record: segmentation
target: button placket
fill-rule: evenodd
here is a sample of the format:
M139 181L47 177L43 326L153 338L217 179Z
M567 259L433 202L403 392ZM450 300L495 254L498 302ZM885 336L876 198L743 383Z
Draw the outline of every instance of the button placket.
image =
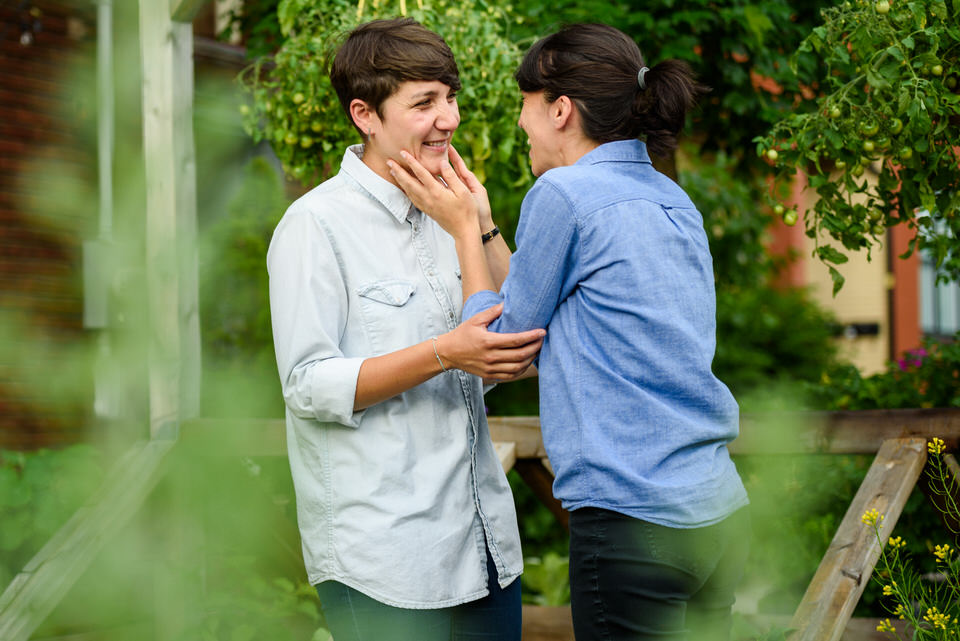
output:
M422 271L441 307L448 330L454 330L457 325L456 314L448 292L439 279L434 257L423 234L423 213L413 207L406 220L411 224L412 240ZM497 547L485 514L482 509L479 496L479 483L477 477L477 443L479 431L477 409L473 400L472 388L474 383L466 372L456 370L460 385L470 418L470 432L469 436L471 477L474 502L479 516L484 533L493 548Z

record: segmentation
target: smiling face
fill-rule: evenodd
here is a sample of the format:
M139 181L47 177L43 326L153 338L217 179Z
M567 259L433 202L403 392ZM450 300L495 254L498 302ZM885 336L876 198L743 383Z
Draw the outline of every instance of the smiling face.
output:
M439 81L405 81L381 104L380 115L368 108L361 117L366 119L366 124L358 123L365 132L369 131L362 161L385 179L396 184L386 164L388 158L405 167L400 155L401 149L410 152L431 174L438 175L446 161L450 140L460 121L456 95L449 86Z
M518 123L527 135L530 148L529 153L532 172L535 176L539 176L548 170L563 164L559 155L559 142L557 132L551 114L551 108L553 104L546 101L543 90L536 92L522 92L523 101Z

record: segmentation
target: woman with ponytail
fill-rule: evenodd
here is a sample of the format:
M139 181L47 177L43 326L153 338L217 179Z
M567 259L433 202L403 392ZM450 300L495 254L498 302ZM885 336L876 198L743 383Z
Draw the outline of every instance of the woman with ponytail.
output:
M505 270L483 246L493 230L482 228L480 211L489 211L484 190L454 152L439 181L419 164L392 168L400 186L455 238L463 278L464 318L502 302L504 312L488 328L507 333L546 326L547 333L539 359L542 435L555 474L554 493L570 512L570 568L572 612L577 641L621 639L729 639L734 592L748 548L747 494L726 447L738 434L738 403L711 371L715 340L715 298L712 263L701 215L682 189L652 166L649 154L662 155L674 148L687 113L703 90L685 63L673 59L648 67L633 40L606 24L572 25L532 45L515 75L524 99L519 124L529 136L531 165L538 179L524 199L508 274L498 293L490 274Z

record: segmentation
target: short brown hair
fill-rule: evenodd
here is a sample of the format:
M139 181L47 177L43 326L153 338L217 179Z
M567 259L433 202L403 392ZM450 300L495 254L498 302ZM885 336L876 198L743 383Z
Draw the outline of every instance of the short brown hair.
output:
M382 117L381 108L384 101L405 81L440 81L455 91L460 90L459 71L452 52L442 37L409 18L375 20L356 27L335 53L330 69L330 79L342 106L351 122L350 103L357 98L373 107L378 115Z

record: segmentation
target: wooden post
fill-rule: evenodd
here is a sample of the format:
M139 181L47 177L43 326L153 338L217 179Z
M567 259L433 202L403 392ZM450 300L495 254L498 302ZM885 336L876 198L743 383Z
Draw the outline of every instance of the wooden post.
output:
M792 634L787 638L791 641L839 641L880 556L882 548L872 527L860 522L866 510L875 509L884 517L880 529L880 539L886 541L923 469L927 457L926 440L919 438L888 439L883 444L845 515L791 622Z
M170 0L140 0L140 30L143 85L143 120L146 179L146 250L149 317L151 321L149 344L150 436L155 437L169 430L172 437L180 420L196 416L199 411L200 357L196 231L196 168L192 119L193 97L192 25L172 22Z

